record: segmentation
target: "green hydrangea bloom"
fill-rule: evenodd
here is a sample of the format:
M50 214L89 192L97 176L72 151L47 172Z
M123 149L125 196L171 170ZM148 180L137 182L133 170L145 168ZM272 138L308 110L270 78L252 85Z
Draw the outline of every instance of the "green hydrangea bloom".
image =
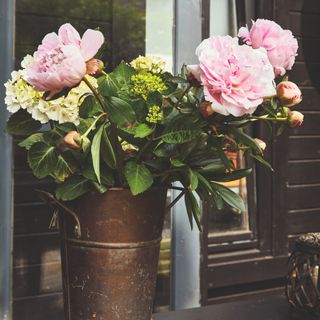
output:
M131 90L133 94L137 96L141 96L145 100L149 94L153 92L157 91L161 92L167 89L167 87L161 77L157 75L154 75L150 73L139 73L137 74L132 76L131 79L133 83L133 87Z
M160 107L156 105L150 107L146 118L146 121L152 123L156 123L162 120L163 118L163 112L162 112Z

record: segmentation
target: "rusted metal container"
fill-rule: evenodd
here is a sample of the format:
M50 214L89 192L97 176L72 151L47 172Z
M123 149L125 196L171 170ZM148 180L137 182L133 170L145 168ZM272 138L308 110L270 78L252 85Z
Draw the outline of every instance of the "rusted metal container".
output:
M154 188L138 196L132 196L129 190L123 189L112 189L104 194L91 193L80 198L73 207L77 217L64 213L60 215L61 248L66 320L150 320L151 318L155 288L161 236L165 211L166 189L162 188Z

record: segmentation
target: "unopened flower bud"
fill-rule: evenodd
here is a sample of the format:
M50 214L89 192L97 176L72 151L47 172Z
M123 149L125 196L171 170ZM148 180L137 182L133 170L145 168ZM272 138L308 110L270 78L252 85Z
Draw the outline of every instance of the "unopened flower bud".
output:
M79 132L75 131L71 131L67 133L63 140L64 140L65 146L71 149L72 149L76 150L81 148L80 138L81 136Z
M257 138L254 139L261 149L263 152L265 150L267 145L266 144L265 142Z
M199 111L204 118L207 118L211 116L214 112L213 108L212 110L212 106L211 102L205 101L201 103L199 107Z
M200 73L200 69L199 65L190 65L188 66L187 67L188 71L187 78L190 83L195 87L199 87L201 86Z
M99 75L103 70L104 68L104 64L101 60L93 58L93 59L90 60L86 62L86 73L90 75L95 76Z
M290 107L295 105L301 102L302 100L302 95L300 90L296 84L292 82L288 81L281 81L277 86L277 95L282 105L285 106Z
M295 128L299 126L303 123L304 116L301 112L295 111L289 111L288 118L289 125L291 128Z

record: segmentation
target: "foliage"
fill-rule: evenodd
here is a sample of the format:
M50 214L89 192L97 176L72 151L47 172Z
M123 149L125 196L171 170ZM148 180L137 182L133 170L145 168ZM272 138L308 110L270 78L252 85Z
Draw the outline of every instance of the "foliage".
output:
M62 123L51 121L51 126L41 126L40 122L36 122L28 112L21 110L10 117L6 130L13 135L29 135L19 145L27 149L29 165L37 178L52 177L57 183L56 198L65 201L72 200L92 190L102 193L113 187L130 188L133 195L137 195L156 185L169 187L177 181L182 185L188 215L191 225L195 222L199 226L200 209L194 193L197 193L201 200L215 201L217 207L221 208L224 202L242 211L245 210L241 197L221 183L247 177L251 172L251 168L240 169L234 167L228 152L239 152L247 154L270 167L263 157L263 150L257 141L248 134L245 128L256 121L282 121L287 119L287 112L276 97L265 99L259 110L259 116L245 115L240 117L226 116L217 113L205 114L201 110L204 102L203 88L198 83L188 77L184 66L178 77L158 69L156 73L149 71L139 71L123 61L110 73L102 72L97 80L97 87L93 87L88 80L84 80L92 91L92 95L88 95L82 99L79 109L80 123Z

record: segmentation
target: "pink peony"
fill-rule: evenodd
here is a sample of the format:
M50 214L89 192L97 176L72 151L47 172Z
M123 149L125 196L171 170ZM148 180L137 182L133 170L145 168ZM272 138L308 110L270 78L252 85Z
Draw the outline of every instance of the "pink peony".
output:
M51 94L56 93L67 87L72 87L78 84L83 78L86 73L86 61L90 60L97 52L103 43L104 38L101 32L89 29L85 32L81 39L79 34L70 23L62 25L59 29L58 34L54 33L50 33L45 36L34 55L35 61L32 65L27 68L27 81L34 86L37 91L50 91Z
M248 44L254 48L258 48L262 47L266 49L268 54L269 59L275 70L275 75L284 75L286 70L291 70L294 63L298 48L298 42L293 36L291 31L282 29L278 24L273 21L262 19L258 19L253 23L250 31L244 27L240 28L238 35L241 38Z
M189 66L190 72L203 84L205 99L212 103L212 109L220 114L227 115L231 114L235 116L240 116L253 113L262 102L264 97L275 95L275 88L273 83L274 77L274 72L264 49L254 49L245 45L239 46L237 38L225 37L218 36L204 40L197 48L196 53L199 59L199 65Z

